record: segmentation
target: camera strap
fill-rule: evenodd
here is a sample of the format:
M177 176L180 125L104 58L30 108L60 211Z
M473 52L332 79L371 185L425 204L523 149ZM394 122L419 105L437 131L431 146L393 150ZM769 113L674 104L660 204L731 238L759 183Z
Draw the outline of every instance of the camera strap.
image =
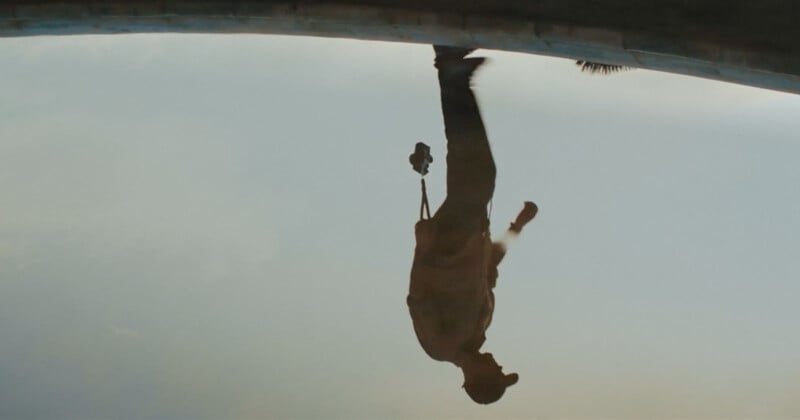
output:
M427 193L425 179L421 177L421 186L422 196L420 210L420 220L425 220L423 210L427 215L427 219L431 218L429 206Z

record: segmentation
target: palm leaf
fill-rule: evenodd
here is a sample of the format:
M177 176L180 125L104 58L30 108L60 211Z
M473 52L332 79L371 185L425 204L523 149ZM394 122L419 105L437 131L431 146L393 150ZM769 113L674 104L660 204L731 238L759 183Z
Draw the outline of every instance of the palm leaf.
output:
M632 69L631 67L592 62L583 60L578 60L576 64L582 72L587 72L591 74L601 74L605 75L625 71Z

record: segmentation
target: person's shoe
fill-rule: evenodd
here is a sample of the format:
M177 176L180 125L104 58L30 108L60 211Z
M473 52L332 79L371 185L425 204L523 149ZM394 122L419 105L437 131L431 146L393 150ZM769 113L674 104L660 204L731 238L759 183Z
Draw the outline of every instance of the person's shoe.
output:
M486 61L486 57L472 57L468 58L442 61L436 63L436 67L439 69L440 77L443 77L447 79L457 79L464 78L469 81L476 69L482 65Z
M475 51L475 48L468 48L448 46L438 45L434 45L433 47L436 54L436 60L458 60L462 59L471 53Z

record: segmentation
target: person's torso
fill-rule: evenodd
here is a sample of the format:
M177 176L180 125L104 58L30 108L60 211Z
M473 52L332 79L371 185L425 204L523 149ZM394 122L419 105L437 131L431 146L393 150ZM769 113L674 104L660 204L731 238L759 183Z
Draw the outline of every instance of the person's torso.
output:
M437 360L455 362L463 353L478 349L483 343L485 331L491 321L494 304L493 292L487 283L488 264L491 248L488 229L465 235L462 246L450 249L446 253L434 246L440 238L435 231L435 226L429 221L422 221L417 224L417 246L411 272L411 279L407 301L417 337L428 355Z

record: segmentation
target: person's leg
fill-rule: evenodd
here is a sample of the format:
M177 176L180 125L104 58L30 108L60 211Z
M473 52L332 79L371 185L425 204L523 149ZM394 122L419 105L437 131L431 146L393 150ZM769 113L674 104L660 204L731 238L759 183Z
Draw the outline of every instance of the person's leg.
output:
M444 230L473 230L483 228L487 220L487 206L494 192L496 170L486 133L475 97L470 87L470 79L475 69L483 62L483 58L462 58L471 50L435 47L437 54L436 64L440 86L442 107L448 148L447 161L447 197L435 215Z

